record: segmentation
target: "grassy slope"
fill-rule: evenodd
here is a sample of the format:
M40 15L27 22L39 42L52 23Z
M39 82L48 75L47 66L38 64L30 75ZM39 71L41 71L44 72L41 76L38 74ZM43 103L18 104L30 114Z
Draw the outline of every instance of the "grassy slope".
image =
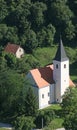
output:
M54 130L58 128L62 128L63 127L62 122L63 124L63 119L61 118L56 118L53 120L52 121L48 126L49 127L44 128L44 130Z
M56 49L56 47L52 47L50 48L38 48L38 49L34 51L34 56L39 62L42 67L48 64L51 64L56 52L57 47Z

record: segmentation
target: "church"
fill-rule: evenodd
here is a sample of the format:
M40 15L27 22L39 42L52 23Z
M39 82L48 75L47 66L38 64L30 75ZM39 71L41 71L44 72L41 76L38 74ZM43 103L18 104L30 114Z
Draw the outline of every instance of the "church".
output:
M53 64L49 65L45 67L39 68L34 69L29 71L28 76L29 79L32 87L33 87L34 92L36 95L37 96L39 109L42 109L48 106L53 103L61 103L62 99L62 97L64 94L67 88L70 87L75 86L75 85L70 78L69 73L69 59L66 54L64 48L62 41L61 39L55 56L53 60Z

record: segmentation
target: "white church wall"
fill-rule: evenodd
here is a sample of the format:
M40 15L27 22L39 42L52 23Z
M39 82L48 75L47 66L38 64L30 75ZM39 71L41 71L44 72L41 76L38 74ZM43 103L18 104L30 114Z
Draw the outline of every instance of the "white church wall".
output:
M54 66L53 77L55 82L56 88L55 93L56 97L56 101L59 102L63 101L62 100L62 97L64 93L69 86L69 60L58 62L60 61L56 61L54 60L53 62Z
M69 86L69 60L62 62L61 63L61 87L62 85L61 90L61 95L62 97L64 93Z
M50 86L45 86L47 87L40 88L39 91L39 109L45 108L45 107L49 106L50 100Z

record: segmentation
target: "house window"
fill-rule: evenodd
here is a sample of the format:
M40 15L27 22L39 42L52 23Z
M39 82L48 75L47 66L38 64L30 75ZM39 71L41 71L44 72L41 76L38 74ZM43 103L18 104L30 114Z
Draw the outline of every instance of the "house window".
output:
M66 64L64 64L64 68L66 68Z
M42 94L42 98L44 98L44 94Z
M48 91L48 96L50 96L50 93Z
M58 64L56 64L56 68L58 69Z

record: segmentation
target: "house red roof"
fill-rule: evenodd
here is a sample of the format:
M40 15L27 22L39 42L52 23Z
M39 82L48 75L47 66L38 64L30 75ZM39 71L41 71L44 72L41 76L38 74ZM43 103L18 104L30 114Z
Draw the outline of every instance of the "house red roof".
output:
M39 88L45 87L49 85L54 83L53 76L53 65L50 65L42 68L30 70L30 72L38 87ZM69 77L69 86L75 86L75 85Z
M16 54L16 52L20 46L18 45L12 44L10 43L9 42L5 48L5 51L8 52L15 54Z

